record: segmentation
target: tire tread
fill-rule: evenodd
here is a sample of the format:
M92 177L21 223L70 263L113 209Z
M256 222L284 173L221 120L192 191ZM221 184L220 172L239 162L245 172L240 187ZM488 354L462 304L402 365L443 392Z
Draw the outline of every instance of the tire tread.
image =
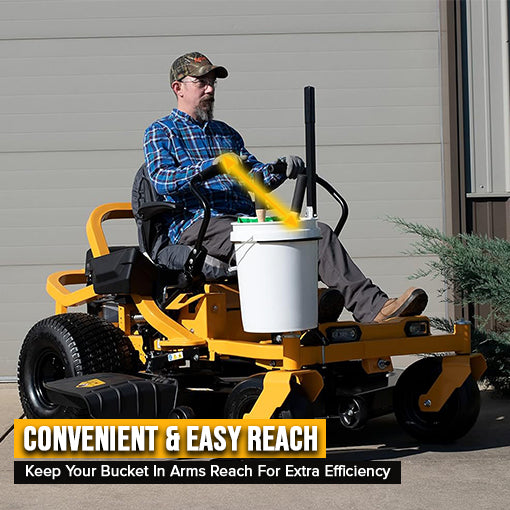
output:
M41 417L38 410L38 402L34 402L30 397L26 381L26 371L31 369L25 365L32 352L38 348L38 343L43 339L50 339L56 348L62 350L65 358L63 362L67 377L77 376L100 372L109 372L132 373L136 370L136 352L128 338L121 331L112 324L100 318L84 313L66 313L49 317L38 322L30 330L26 336L19 355L17 371L20 400L26 415L30 418ZM75 410L64 408L63 413L66 417L71 417L76 414Z

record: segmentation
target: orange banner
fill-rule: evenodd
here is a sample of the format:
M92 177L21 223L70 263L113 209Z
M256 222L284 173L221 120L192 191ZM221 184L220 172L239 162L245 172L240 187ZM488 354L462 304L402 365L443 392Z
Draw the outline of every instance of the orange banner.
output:
M303 420L116 420L40 420L22 419L14 421L14 458L20 459L35 458L130 458L134 459L191 458L326 458L326 421L317 419Z

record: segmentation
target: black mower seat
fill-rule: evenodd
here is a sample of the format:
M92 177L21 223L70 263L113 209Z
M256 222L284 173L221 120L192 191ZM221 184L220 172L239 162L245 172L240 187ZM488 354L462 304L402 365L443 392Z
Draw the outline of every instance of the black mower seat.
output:
M153 186L145 164L143 164L136 173L132 189L132 209L137 226L140 251L157 265L162 266L170 270L183 271L189 256L192 250L191 246L171 244L168 237L168 228L169 218L177 211L182 210L182 205L165 201L164 197L158 194ZM208 255L202 268L202 272L207 282L222 280L236 275L228 264Z

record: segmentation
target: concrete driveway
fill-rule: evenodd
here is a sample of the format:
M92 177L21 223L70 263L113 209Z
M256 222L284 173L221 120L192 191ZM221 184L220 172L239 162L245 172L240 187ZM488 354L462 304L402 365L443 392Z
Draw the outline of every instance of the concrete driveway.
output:
M363 431L329 438L328 459L338 461L395 460L402 462L402 485L152 485L13 485L13 434L9 431L14 419L21 415L16 386L12 384L0 384L0 433L3 439L0 445L0 509L97 509L122 510L148 508L155 509L290 509L385 509L428 510L432 509L465 510L469 509L506 510L510 507L510 400L495 399L490 391L482 391L482 410L479 420L471 432L452 446L421 446L403 433L391 415L371 421Z

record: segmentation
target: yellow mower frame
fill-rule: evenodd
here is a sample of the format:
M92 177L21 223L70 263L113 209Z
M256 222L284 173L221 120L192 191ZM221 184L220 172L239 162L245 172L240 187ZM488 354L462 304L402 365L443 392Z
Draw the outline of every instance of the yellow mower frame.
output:
M253 408L245 417L255 419L270 418L290 394L292 383L299 384L312 403L323 389L323 378L317 370L308 367L352 360L361 360L363 368L367 374L390 372L393 368L391 361L392 356L426 353L451 353L442 358L442 371L430 389L419 398L419 408L423 413L438 412L456 389L471 375L478 381L487 367L482 354L471 354L470 325L466 322L456 323L453 334L430 335L427 317L393 318L381 324L372 323L334 322L319 325L320 332L326 336L329 328L355 328L359 335L359 341L324 345L301 345L300 334L285 334L278 345L266 334L253 334L243 332L237 286L227 284L205 284L203 292L198 294L181 293L162 310L150 296L131 295L132 304L119 305L117 325L130 340L144 363L145 356L142 337L133 331L133 316L139 315L161 335L151 346L153 350L177 354L187 347L207 347L207 360L212 361L218 358L238 357L251 360L267 371L262 391ZM46 289L56 304L56 314L66 313L69 308L92 302L101 297L88 282L84 270L62 271L49 275ZM94 257L108 255L110 251L103 229L105 220L133 218L131 203L109 203L97 207L90 215L86 229L88 240ZM408 332L410 323L420 323L416 329L424 336L410 336ZM169 310L179 315L176 321L168 315ZM68 286L83 285L78 290L70 290Z

